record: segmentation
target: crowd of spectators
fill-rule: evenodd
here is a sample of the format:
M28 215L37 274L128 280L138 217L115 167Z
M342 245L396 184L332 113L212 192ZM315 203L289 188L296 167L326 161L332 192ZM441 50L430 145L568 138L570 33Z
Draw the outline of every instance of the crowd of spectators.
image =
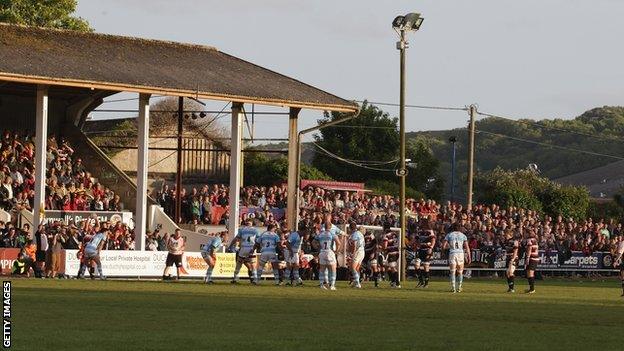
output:
M539 239L540 248L546 250L582 251L587 254L598 251L612 251L616 241L615 237L623 234L622 224L612 220L606 221L589 218L582 220L559 217L555 218L532 211L519 208L511 208L503 209L496 205L476 205L469 211L460 204L448 202L442 204L432 200L418 199L408 199L406 206L408 217L408 235L412 236L417 234L423 220L431 221L435 228L438 236L437 245L441 246L443 238L453 222L460 222L465 230L471 248L486 251L498 251L503 247L505 234L511 232L518 238L533 230ZM309 186L300 193L299 202L299 216L303 226L310 227L316 222L321 222L324 214L332 213L335 224L342 225L353 222L359 225L389 226L398 227L399 201L390 195L377 195L365 192L327 190L320 187ZM249 207L241 216L241 220L251 218L255 226L264 226L271 224L279 224L284 218L276 218L273 209L285 209L287 194L286 185L269 187L248 186L241 189L241 206ZM184 197L182 203L184 219L190 222L210 223L211 215L215 207L228 207L229 193L226 185L207 185L198 190L194 187L188 195L183 188ZM172 213L175 205L175 189L166 186L158 194L159 201L168 213ZM224 224L228 217L220 219L220 224Z
M47 140L46 165L45 209L49 210L82 211L123 211L123 204L119 196L99 183L95 182L91 174L86 169L81 159L74 156L74 149L65 139L52 136ZM35 178L34 172L35 146L32 138L27 132L22 134L16 132L4 131L0 141L0 207L6 211L18 212L24 209L29 210L33 209Z
M103 249L108 250L135 250L134 231L122 222L111 223L98 221L97 216L94 215L76 224L72 223L68 224L58 221L49 222L38 226L33 237L30 233L30 226L26 223L22 229L17 228L11 223L0 222L0 247L20 249L14 269L19 268L22 272L15 272L19 274L28 274L29 268L33 268L36 276L56 277L60 269L60 253L65 249L78 249L89 241L96 233L101 232L107 236L106 243Z
M189 191L185 188L180 188L181 206L181 217L177 221L181 223L206 224L225 224L228 219L225 209L229 206L229 188L225 185L205 185L198 189L194 187ZM245 213L244 217L250 216L258 218L257 222L264 226L279 220L271 213L271 209L284 209L286 205L286 185L266 187L262 186L247 186L241 189L240 196L240 205L253 210L249 214ZM164 184L161 190L157 191L155 195L158 203L171 218L175 218L176 190L175 186Z

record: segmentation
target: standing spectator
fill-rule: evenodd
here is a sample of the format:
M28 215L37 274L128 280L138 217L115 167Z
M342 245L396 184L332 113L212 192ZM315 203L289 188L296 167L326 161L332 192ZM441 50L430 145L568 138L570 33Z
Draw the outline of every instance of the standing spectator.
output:
M44 230L44 226L40 224L37 231L35 234L36 251L35 256L35 277L39 278L43 278L42 274L44 270L47 252L49 247L48 240L47 236Z

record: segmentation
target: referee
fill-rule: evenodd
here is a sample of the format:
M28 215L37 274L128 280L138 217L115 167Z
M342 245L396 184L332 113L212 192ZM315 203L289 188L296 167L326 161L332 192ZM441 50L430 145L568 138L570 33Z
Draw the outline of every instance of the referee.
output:
M167 245L168 253L166 260L166 265L163 272L163 280L169 279L167 274L169 267L175 265L178 281L180 278L180 268L182 265L182 256L184 252L185 246L185 239L181 235L180 229L176 229L174 235L169 237L167 241Z

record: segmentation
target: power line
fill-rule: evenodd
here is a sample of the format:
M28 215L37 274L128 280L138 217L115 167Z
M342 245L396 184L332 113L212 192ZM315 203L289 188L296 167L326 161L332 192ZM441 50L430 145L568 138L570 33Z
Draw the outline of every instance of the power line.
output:
M406 104L405 107L410 108L422 109L437 110L460 111L467 111L470 110L466 107L461 107L439 106L416 105ZM399 107L401 105L396 103L378 102L363 100L355 100L353 101L363 103L365 102L376 105L385 106Z
M384 169L380 168L372 167L349 160L330 152L314 142L311 143L314 145L322 151L327 155L342 162L350 164L354 166L366 169L378 171L389 172L395 172L395 169ZM379 161L367 161L370 162L381 162ZM391 161L389 162L398 162L395 160Z
M480 130L476 130L476 132L491 135L509 139L538 145L551 148L581 153L597 156L611 158L619 160L624 160L624 157L622 157L611 155L593 152L579 149L572 148L540 142L521 138L514 137L502 134L496 133Z
M562 128L556 127L548 126L541 124L537 121L533 121L529 119L516 119L509 117L487 113L477 111L477 114L483 116L508 120L512 122L520 123L529 125L533 125L540 128L545 129L554 130L567 133L599 139L603 140L624 142L624 140L620 138L614 137L604 136L593 134L580 132Z

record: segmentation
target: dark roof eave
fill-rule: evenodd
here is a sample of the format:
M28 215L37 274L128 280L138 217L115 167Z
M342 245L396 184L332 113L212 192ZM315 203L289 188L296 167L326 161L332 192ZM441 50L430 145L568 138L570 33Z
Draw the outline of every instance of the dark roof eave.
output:
M232 101L244 103L251 103L284 107L284 106L298 108L342 112L358 112L358 107L356 103L348 105L339 105L317 104L308 102L292 101L221 94L217 94L208 92L181 90L159 87L132 85L113 82L84 81L60 78L32 76L6 73L0 71L0 80L22 83L63 86L123 92L130 92L156 94L167 96L180 96L225 101Z

